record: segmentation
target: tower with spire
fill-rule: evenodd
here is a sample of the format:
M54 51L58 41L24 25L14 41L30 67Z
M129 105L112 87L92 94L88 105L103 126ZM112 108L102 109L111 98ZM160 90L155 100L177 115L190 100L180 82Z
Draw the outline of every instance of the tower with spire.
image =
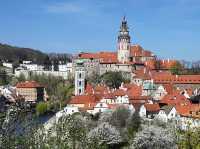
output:
M118 48L118 61L123 63L128 62L129 62L130 50L131 44L130 40L131 40L129 33L126 17L124 16L122 20L118 37L117 50Z

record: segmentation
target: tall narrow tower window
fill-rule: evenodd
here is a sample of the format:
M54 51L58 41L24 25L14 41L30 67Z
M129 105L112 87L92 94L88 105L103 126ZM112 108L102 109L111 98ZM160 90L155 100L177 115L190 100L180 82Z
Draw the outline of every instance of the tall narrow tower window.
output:
M82 74L80 72L79 74L79 78L81 79L82 78Z

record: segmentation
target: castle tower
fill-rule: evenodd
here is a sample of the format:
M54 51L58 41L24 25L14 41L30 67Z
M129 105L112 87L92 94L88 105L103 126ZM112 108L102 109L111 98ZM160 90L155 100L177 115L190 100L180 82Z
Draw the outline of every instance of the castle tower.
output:
M75 95L83 95L85 91L85 74L86 76L85 72L85 69L82 61L80 60L79 59L76 63L75 70Z
M123 63L125 62L129 62L130 50L131 45L130 40L131 39L129 34L127 22L125 17L124 16L121 24L119 33L118 38L118 61Z

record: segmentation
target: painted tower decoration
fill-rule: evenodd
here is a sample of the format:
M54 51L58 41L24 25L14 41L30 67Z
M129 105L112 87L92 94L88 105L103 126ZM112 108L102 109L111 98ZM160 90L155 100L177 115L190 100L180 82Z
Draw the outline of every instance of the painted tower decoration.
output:
M85 91L85 74L86 76L85 72L85 69L83 63L83 61L82 60L78 60L76 61L75 72L75 95L83 95Z
M129 61L130 52L131 42L130 44L130 39L131 39L129 34L127 22L125 17L124 16L121 24L119 33L118 38L118 61L124 63Z

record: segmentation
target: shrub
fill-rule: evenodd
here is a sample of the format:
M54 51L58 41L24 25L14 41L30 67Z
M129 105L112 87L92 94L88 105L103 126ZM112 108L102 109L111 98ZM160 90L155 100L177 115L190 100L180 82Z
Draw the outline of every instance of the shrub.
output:
M138 132L139 128L140 129L141 124L141 120L138 112L136 112L130 116L127 120L127 124L126 125L127 129L128 133L127 131L129 137L131 138L134 137L135 133Z
M47 103L43 102L39 102L36 107L36 111L37 115L41 115L45 114L48 110L48 106Z
M110 124L114 126L117 128L124 128L126 126L126 122L130 115L130 111L125 107L123 106L118 107L115 111L113 111Z
M122 82L129 82L129 80L127 80L127 78L123 76L122 72L108 72L106 73L101 76L101 80L108 86L111 88L119 88L119 86L120 86Z
M151 125L152 126L147 126L145 125L142 131L138 132L135 137L133 141L133 143L131 147L134 149L148 149L146 148L153 149L153 148L160 149L175 149L177 148L175 136L170 132L170 130L162 128L162 127L155 126Z
M184 132L182 132L184 133L180 135L181 137L179 138L181 138L178 143L179 147L179 148L186 149L199 149L200 147L200 127L198 128L189 129Z
M122 139L118 130L114 127L108 123L107 122L103 122L105 123L102 123L98 126L90 131L88 134L88 138L90 142L95 142L96 140L97 145L101 145L108 144L106 145L120 144L122 141Z

